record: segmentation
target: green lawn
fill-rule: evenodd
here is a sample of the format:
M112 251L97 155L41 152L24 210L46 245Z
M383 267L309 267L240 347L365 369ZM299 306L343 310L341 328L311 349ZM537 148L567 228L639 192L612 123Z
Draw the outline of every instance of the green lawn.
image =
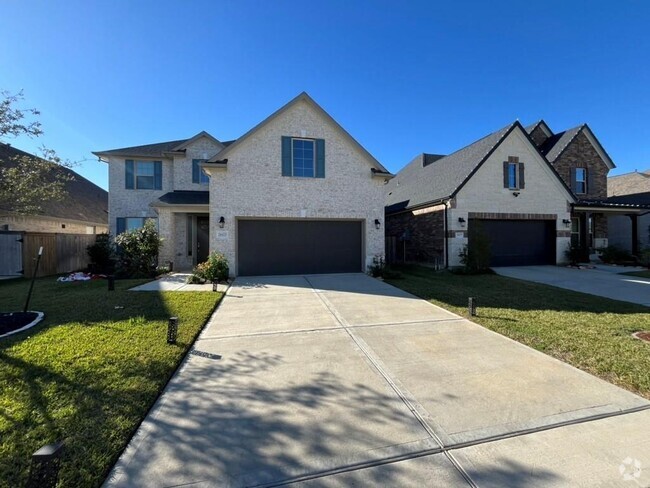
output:
M620 386L650 399L650 344L631 337L632 332L650 329L650 309L642 306L494 275L467 276L435 271L421 267L407 267L402 270L404 278L386 281L396 286L466 317L468 297L477 297L478 316L471 319L494 331L537 349Z
M130 292L126 290L144 281L116 281L116 291L108 293L105 281L58 283L51 277L37 280L30 309L45 312L45 321L28 331L0 340L0 486L12 487L23 486L27 477L31 454L45 444L64 439L67 443L60 486L98 486L167 382L215 307L222 294L210 292ZM0 311L21 310L28 286L28 280L0 281ZM166 344L167 319L171 316L179 316L179 335L177 345Z
M629 276L634 276L646 278L650 278L650 270L646 270L642 271L638 271L634 272L624 273L622 274Z

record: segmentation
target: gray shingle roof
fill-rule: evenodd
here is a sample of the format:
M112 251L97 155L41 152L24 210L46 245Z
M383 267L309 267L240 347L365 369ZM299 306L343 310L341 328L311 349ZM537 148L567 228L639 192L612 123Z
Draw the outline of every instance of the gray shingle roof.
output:
M387 185L387 211L392 212L438 201L453 196L456 192L515 126L522 127L517 121L447 156L439 158L429 164L424 165L428 155L423 154L419 155L399 172Z
M97 151L92 154L99 155L125 155L132 156L155 157L163 157L163 153L170 151L175 147L187 141L189 139L183 139L181 140L177 140L151 144L121 148L103 151Z
M68 195L61 200L47 202L38 215L79 221L97 224L108 224L108 192L70 169L62 166L56 166L52 171L61 171L72 176L73 180L66 182L65 187ZM0 161L7 166L13 166L12 160L17 157L27 156L31 157L35 156L4 143L0 143ZM12 211L12 207L8 206L2 210Z
M158 204L169 205L209 205L209 191L185 191L177 190L175 191L169 192L161 196L158 201L153 203L152 206L157 206Z
M608 189L608 196L613 196L633 194L646 192L650 192L650 169L642 172L635 172L609 177L607 181Z
M584 125L580 125L580 126L561 132L552 136L543 143L539 149L542 154L545 155L549 162L553 163L571 141L576 137L579 132L583 129Z

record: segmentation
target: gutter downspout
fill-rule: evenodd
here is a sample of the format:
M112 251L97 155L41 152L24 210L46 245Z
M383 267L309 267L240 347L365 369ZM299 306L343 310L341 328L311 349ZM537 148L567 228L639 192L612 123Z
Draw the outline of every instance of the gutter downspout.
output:
M448 201L444 201L444 230L443 234L444 238L444 266L446 270L449 264L448 253L449 255L448 232Z

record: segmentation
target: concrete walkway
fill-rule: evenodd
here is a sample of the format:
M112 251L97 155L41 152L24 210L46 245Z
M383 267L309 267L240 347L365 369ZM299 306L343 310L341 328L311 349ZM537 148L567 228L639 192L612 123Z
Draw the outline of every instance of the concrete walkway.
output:
M621 274L642 269L606 266L599 266L594 269L583 269L555 266L522 266L520 267L504 267L494 268L495 272L504 276L558 287L613 299L623 301L650 306L650 279L633 276L628 276Z
M650 486L650 402L363 274L237 279L184 362L110 474L105 486L210 487L276 486L338 487L357 486L486 486L491 487ZM626 473L639 483L625 482ZM634 472L637 461L643 468Z
M192 273L170 273L172 274L165 275L156 280L146 283L130 289L130 291L213 291L213 286L211 283L203 284L187 284L187 280ZM217 284L217 291L224 292L227 290L228 286L224 284Z

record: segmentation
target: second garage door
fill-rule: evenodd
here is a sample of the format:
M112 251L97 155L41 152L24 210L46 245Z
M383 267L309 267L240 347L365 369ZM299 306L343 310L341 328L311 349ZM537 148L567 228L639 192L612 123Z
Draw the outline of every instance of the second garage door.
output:
M490 243L490 266L517 266L555 264L555 221L539 220L487 220L471 219L469 223L469 247L475 244L478 234L483 233Z
M238 225L237 247L238 275L249 275L315 274L323 273L362 272L362 221L341 221L239 220Z

